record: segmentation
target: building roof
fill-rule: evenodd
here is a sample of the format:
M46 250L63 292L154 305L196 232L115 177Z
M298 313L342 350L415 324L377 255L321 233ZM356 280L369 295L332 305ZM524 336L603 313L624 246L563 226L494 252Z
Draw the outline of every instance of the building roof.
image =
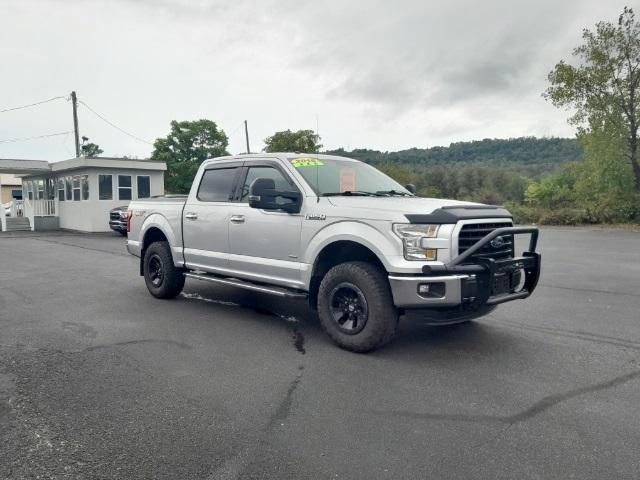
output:
M3 159L0 159L0 173L17 174L31 174L35 173L46 172L50 170L48 161L38 160Z
M28 176L51 172L57 172L83 168L101 168L134 169L162 171L166 170L166 163L161 161L157 161L146 159L138 159L107 157L79 157L71 159L55 162L49 162L41 160L30 160L0 159L0 173L8 173L21 176Z
M88 167L97 168L113 168L132 169L155 170L166 171L166 163L161 161L157 161L146 159L137 159L110 157L79 157L77 158L61 161L49 164L52 172L56 172Z

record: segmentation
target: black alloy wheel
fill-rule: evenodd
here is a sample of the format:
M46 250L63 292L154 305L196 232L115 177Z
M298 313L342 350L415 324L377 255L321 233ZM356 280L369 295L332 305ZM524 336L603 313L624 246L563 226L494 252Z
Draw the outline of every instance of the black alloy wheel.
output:
M331 310L332 317L339 330L347 334L353 335L358 333L364 329L368 318L368 305L363 293L356 285L348 282L343 282L333 288L330 294Z
M148 270L149 278L153 286L157 288L161 286L164 280L165 273L164 272L164 268L162 260L159 255L154 253L150 256L148 266Z

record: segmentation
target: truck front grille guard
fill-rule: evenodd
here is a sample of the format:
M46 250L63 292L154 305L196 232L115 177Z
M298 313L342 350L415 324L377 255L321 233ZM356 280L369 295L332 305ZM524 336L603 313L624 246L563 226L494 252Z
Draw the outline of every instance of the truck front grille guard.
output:
M537 227L505 227L495 229L469 248L446 264L433 266L425 265L422 269L423 273L430 275L464 274L477 275L477 296L474 301L484 304L493 305L530 296L536 287L540 276L541 255L536 250L539 231ZM523 252L521 257L502 259L472 257L479 251L497 237L505 235L521 235L529 233L530 237L528 251ZM525 275L523 287L518 291L502 295L492 296L492 283L495 275L505 273L512 273L518 270L523 270ZM475 263L466 264L469 260Z

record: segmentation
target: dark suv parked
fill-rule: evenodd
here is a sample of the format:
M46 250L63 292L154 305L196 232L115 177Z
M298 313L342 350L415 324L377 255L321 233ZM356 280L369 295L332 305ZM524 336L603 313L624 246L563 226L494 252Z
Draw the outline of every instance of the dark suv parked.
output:
M127 236L127 221L126 217L128 208L128 206L122 206L114 208L110 211L109 224L111 229L118 232L124 236Z

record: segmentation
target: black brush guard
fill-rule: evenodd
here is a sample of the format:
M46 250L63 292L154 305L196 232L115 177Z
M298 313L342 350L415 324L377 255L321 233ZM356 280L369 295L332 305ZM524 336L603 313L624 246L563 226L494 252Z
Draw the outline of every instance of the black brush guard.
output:
M539 280L541 264L541 256L536 250L539 231L537 227L505 227L495 229L454 259L444 265L432 266L425 265L422 270L424 274L431 275L470 274L476 275L463 284L463 301L477 305L495 305L513 300L527 298L535 289ZM529 233L530 237L528 251L523 252L522 256L498 260L490 258L472 258L477 252L496 238L505 235L521 235ZM506 293L496 293L496 282L503 277L511 278L519 271L524 271L525 279L522 288L518 291Z

